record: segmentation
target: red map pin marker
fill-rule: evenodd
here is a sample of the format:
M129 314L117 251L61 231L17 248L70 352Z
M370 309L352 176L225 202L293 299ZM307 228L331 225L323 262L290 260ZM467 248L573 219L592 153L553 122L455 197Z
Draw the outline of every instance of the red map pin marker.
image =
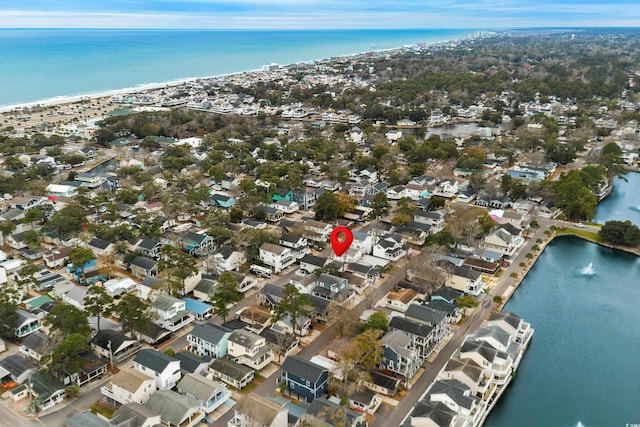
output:
M342 226L336 226L333 230L330 236L330 241L335 254L339 257L343 255L349 248L353 241L353 234L351 230L346 227Z

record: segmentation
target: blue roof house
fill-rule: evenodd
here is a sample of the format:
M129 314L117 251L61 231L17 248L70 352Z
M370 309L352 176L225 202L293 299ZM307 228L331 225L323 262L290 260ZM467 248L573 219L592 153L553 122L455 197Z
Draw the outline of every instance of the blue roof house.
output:
M315 399L323 396L328 392L329 374L328 369L314 363L298 356L288 356L284 361L282 365L282 372L281 381L283 381L289 394L300 399L304 398L307 402L311 402Z
M205 320L211 317L213 313L213 307L208 304L192 298L185 297L181 299L185 304L185 309L189 311L193 314L195 319L200 321Z

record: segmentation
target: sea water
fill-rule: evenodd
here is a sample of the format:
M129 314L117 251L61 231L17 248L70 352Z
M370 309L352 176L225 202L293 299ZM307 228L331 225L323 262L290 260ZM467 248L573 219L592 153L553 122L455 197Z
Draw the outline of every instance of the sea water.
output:
M425 43L430 43L463 38L472 30L327 30L301 31L222 31L200 30L73 30L50 29L28 30L0 30L0 107L75 96L100 93L147 84L218 75L259 69L264 65L274 63L283 65L332 57Z
M621 426L640 422L640 372L638 358L640 354L640 311L637 306L640 299L640 260L637 256L609 249L572 237L562 237L554 240L545 250L503 310L512 311L531 323L536 332L513 381L488 418L486 426Z

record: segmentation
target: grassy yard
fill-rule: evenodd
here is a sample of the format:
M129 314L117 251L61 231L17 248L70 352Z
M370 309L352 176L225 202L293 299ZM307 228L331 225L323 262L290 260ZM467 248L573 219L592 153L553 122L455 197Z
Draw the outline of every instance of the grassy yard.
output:
M568 227L564 229L557 229L556 232L557 235L576 235L582 237L586 239L595 242L599 243L603 242L597 232L591 232L581 228Z
M102 415L108 419L111 419L113 415L116 410L116 408L101 400L98 400L92 405L90 409L92 413Z

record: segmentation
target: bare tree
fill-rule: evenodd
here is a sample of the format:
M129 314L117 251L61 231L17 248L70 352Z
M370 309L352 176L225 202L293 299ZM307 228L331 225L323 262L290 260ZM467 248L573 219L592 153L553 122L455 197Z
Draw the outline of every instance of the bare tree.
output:
M440 267L437 263L434 256L434 252L428 251L422 251L421 253L411 259L409 263L408 272L412 277L414 282L421 290L425 294L430 294L444 284L446 278L447 272Z

